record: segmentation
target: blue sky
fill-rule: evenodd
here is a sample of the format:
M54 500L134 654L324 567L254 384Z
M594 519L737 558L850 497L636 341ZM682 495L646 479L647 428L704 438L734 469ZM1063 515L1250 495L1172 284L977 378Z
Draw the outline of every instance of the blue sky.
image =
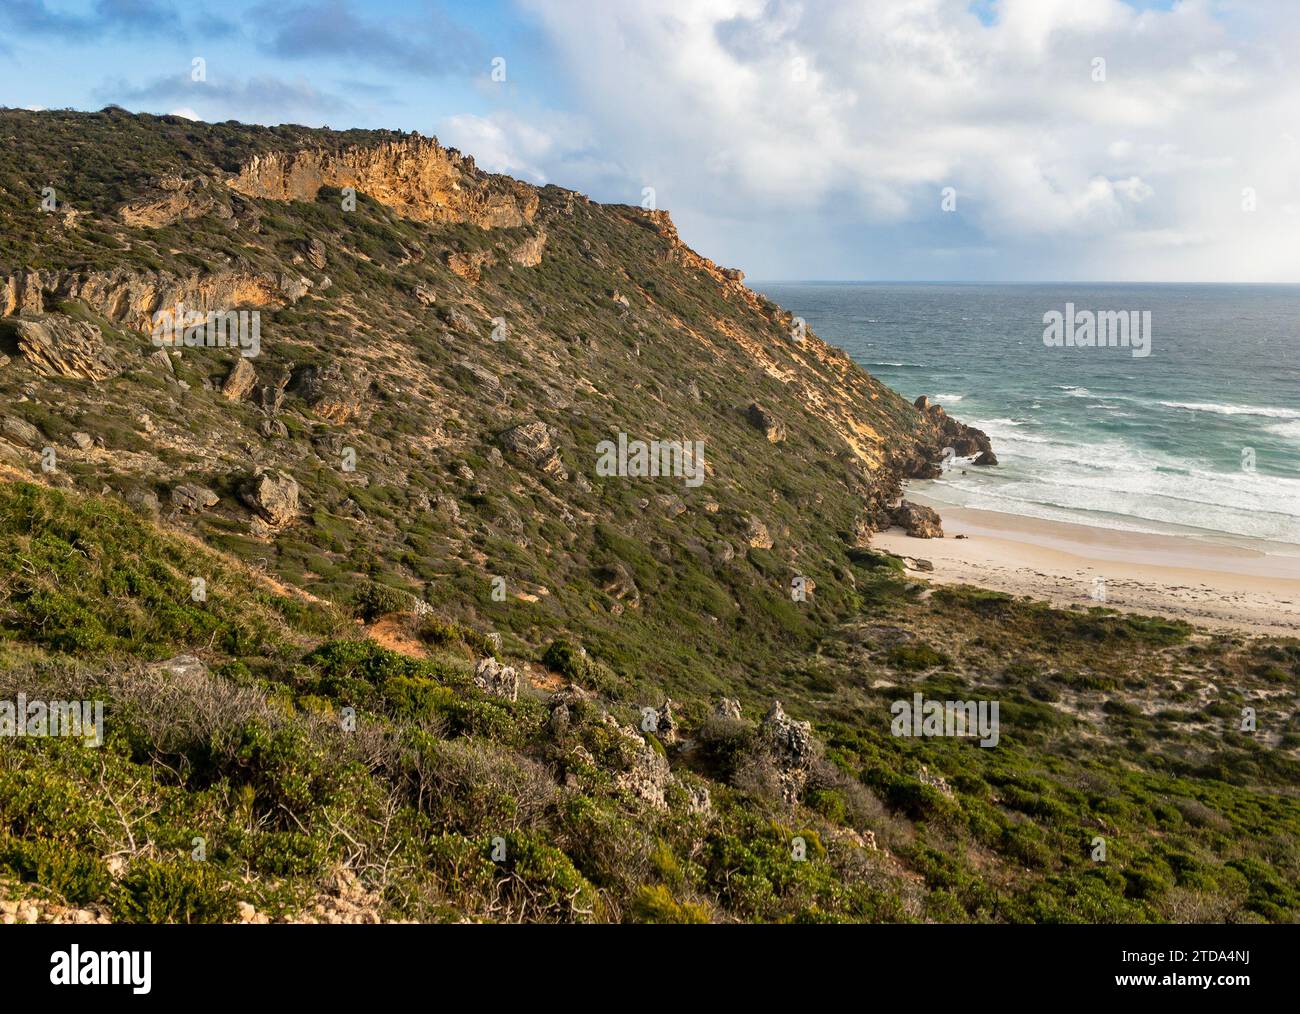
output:
M485 168L581 190L600 200L640 203L649 186L691 246L756 278L1300 281L1300 124L1300 78L1291 56L1300 49L1300 5L1287 0L371 0L0 0L0 105L94 110L108 104L204 119L414 129L471 152ZM191 80L194 59L204 60L204 81Z

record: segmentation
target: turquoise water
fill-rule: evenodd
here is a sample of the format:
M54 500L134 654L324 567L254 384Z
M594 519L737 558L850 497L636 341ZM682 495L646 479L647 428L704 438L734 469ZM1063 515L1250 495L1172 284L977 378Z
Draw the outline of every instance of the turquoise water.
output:
M929 495L945 502L1009 513L1135 530L1233 536L1300 544L1300 286L1177 285L754 283L754 287L806 321L820 337L843 348L862 366L911 400L923 393L989 434L1001 465L993 470L955 467L926 488ZM1151 354L1143 359L1120 347L1047 347L1043 340L1045 313L1065 310L1067 301L1079 310L1151 312Z

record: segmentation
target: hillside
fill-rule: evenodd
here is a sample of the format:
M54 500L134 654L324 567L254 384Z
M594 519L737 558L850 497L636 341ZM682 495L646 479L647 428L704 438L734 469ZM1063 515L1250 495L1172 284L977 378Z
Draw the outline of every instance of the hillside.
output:
M897 505L905 478L932 474L945 449L992 456L987 438L931 406L911 406L783 310L684 244L668 215L480 172L470 158L417 135L197 123L108 109L98 113L0 111L0 549L0 698L105 699L105 746L32 738L0 739L0 891L44 912L123 920L324 919L701 920L1294 920L1300 913L1298 643L1205 634L1169 621L1048 607L969 589L929 590L869 543L893 519L925 528L934 519ZM914 695L1000 701L1000 743L891 736L890 703ZM156 345L154 330L178 304L196 312L257 311L259 328L241 348ZM607 474L619 438L700 448L677 475ZM1258 733L1239 730L1244 706L1256 709Z

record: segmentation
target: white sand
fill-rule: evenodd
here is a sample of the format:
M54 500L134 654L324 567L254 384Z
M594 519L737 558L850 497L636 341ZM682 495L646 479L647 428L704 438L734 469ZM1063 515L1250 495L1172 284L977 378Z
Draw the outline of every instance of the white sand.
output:
M908 499L934 507L942 517L946 538L934 541L908 537L898 527L874 536L872 546L906 557L931 561L934 572L910 570L915 576L941 584L962 583L1065 605L1102 605L1121 610L1172 617L1207 627L1300 637L1300 547L1241 540L1212 541L1188 537L1127 532L939 504L909 492ZM1104 602L1096 599L1097 579L1104 581Z

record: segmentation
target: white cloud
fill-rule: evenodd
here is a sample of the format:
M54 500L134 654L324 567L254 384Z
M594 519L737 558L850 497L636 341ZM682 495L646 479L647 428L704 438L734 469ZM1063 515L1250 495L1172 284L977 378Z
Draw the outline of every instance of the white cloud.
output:
M466 148L505 171L592 189L609 200L649 183L680 220L707 222L712 232L686 237L720 258L758 272L798 273L797 251L774 251L755 244L755 215L860 221L857 245L839 239L845 275L853 275L875 228L915 223L916 253L967 246L985 271L990 245L1006 251L1008 276L1017 276L1016 251L1036 251L1025 263L1056 278L1104 267L1110 277L1300 280L1294 219L1282 211L1300 201L1300 146L1283 134L1300 100L1300 73L1285 56L1300 47L1298 20L1282 0L1184 0L1171 11L1139 11L1120 0L1000 0L996 23L983 27L964 0L898 0L886 4L833 0L639 0L634 4L574 4L568 0L524 0L559 55L577 104L573 115L538 129L532 116L460 117L450 125ZM949 185L960 193L956 216L941 216L938 192ZM1258 191L1258 211L1243 218L1240 194L1246 185ZM1042 263L1042 240L1059 240L1052 263ZM1093 60L1105 59L1105 81L1093 81Z

